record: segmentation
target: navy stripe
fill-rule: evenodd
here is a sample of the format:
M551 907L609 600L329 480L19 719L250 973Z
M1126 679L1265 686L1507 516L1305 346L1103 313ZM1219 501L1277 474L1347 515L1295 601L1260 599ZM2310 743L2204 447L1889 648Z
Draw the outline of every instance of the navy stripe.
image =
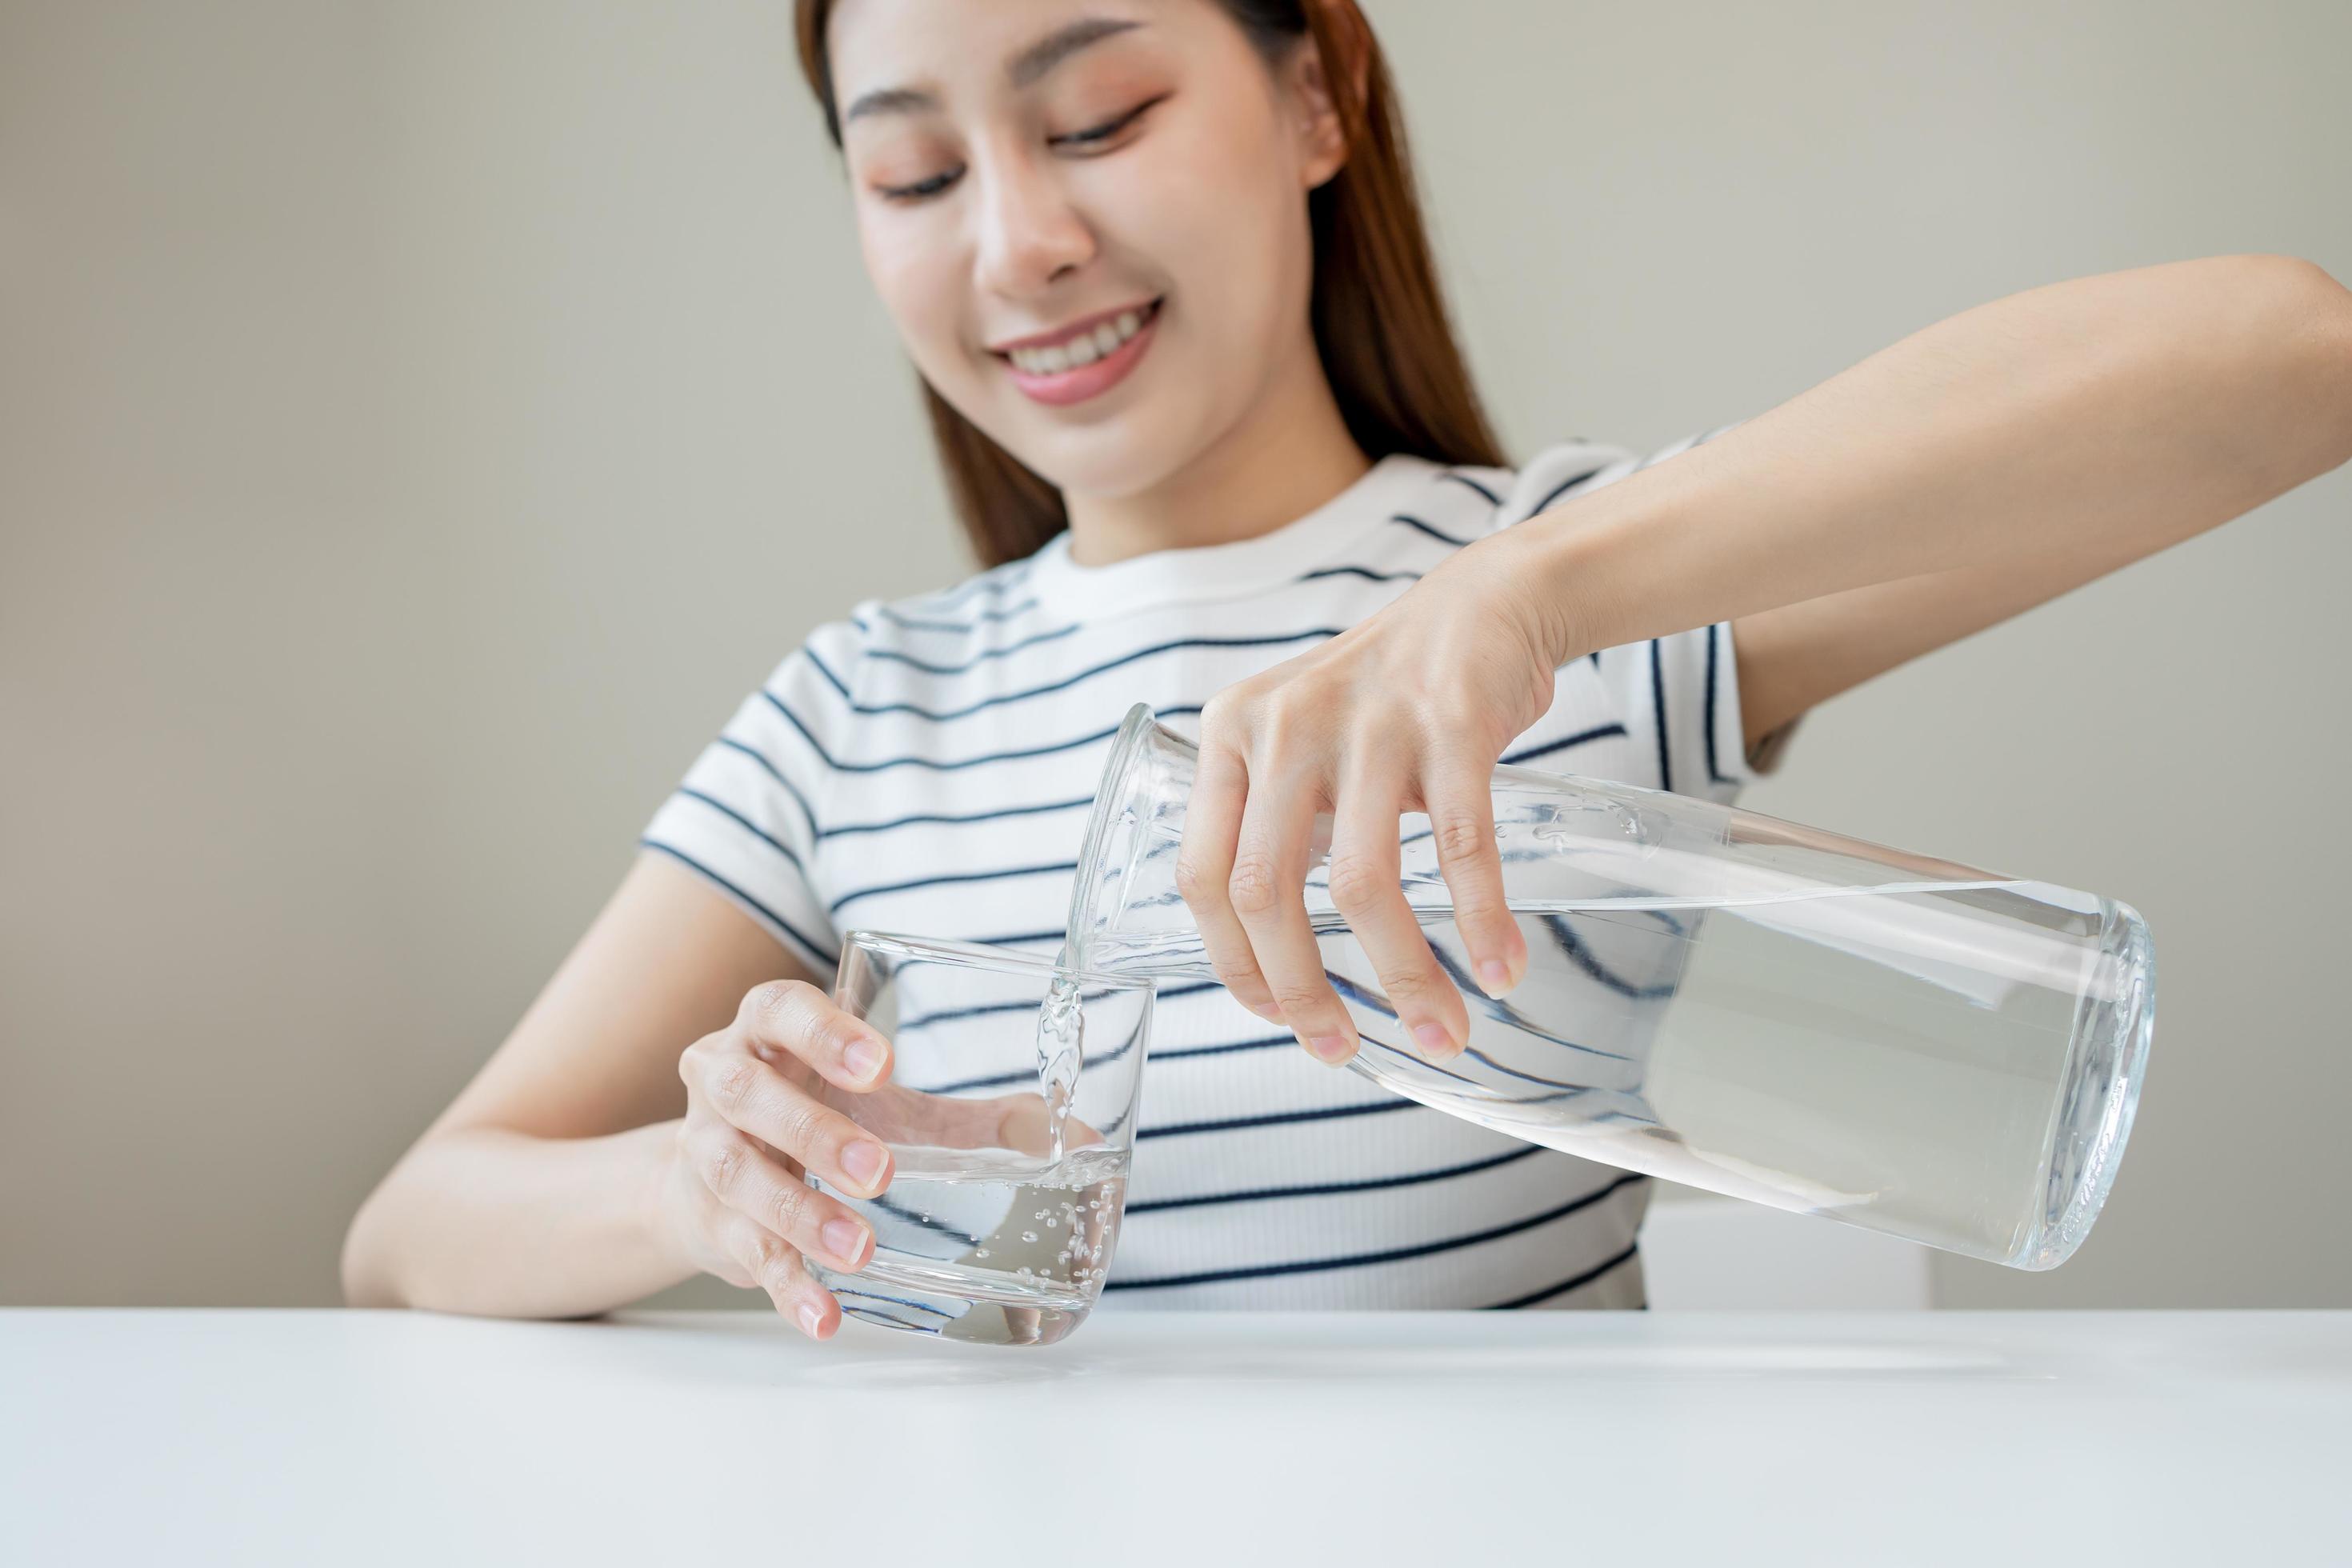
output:
M998 566L959 586L912 602L937 609L948 608L979 592L997 593L1008 586L1016 586L1026 580L1035 563L1034 555Z
M800 650L801 656L806 659L845 700L854 700L851 688L824 663L814 652L813 648L805 647Z
M1588 975L1607 987L1633 1000L1652 1000L1673 995L1679 986L1675 983L1645 987L1628 981L1607 969L1584 946L1563 918L1556 913L1544 913L1539 920L1555 939L1555 945Z
M1521 1013L1507 999L1491 998L1469 975L1464 966L1433 940L1426 942L1430 952L1464 997L1466 1005L1514 1028L1520 1034L1579 1052L1620 1061L1632 1060L1628 1056L1574 1041L1553 1032ZM1464 1053L1504 1073L1546 1086L1583 1092L1585 1087L1543 1079L1498 1065L1475 1048L1465 1048ZM1353 993L1368 1005L1393 1019L1394 1014L1372 999L1361 987L1327 971L1326 977L1336 988ZM1537 1100L1565 1098L1556 1095Z
M846 824L825 829L815 835L819 839L845 835L880 832L908 826L925 824L959 825L1089 807L1094 804L1092 796L1072 800L959 816L932 814L912 815L877 823Z
M808 875L805 866L793 848L772 836L732 807L697 788L681 785L676 794L706 805L734 821L780 854L805 879Z
M1323 569L1308 573L1296 581L1302 582L1343 575L1358 576L1372 582L1419 581L1423 574L1409 572L1382 574L1365 567L1352 565Z
M1034 1065L1018 1069L953 1081L933 1087L907 1086L911 1092L932 1096L964 1096L974 1090L1024 1085L1037 1086L1040 1081L1040 1069ZM1126 1042L1109 1053L1084 1060L1079 1069L1081 1080L1086 1073L1118 1061L1135 1048L1141 1037L1132 1035ZM1120 1117L1101 1130L1107 1137L1126 1119L1123 1111ZM1023 1004L1024 1010L1034 1011L1037 1004ZM1153 1053L1153 1059L1160 1059L1163 1053Z
M1567 490L1591 479L1605 470L1608 465L1587 470L1559 483L1535 504L1528 515L1531 517L1547 510Z
M1439 475L1441 479L1453 480L1468 488L1482 497L1490 504L1499 506L1501 502L1501 498L1483 485L1465 474L1452 470L1447 470Z
M1563 1282L1521 1297L1493 1304L1486 1310L1509 1310L1529 1306L1566 1292L1591 1281L1619 1267L1637 1254L1637 1242L1610 1258Z
M1717 643L1724 623L1715 623L1708 627L1704 704L1706 770L1711 784L1733 784L1737 782L1718 772L1715 719L1718 651Z
M1037 1004L1029 1000L947 1009L902 1018L897 1031L902 1034L942 1022L997 1013L1035 1010ZM1158 990L1155 994L1155 1005L1176 997L1223 988L1218 982L1209 981ZM1050 933L1059 938L1062 932Z
M666 855L684 864L743 901L776 928L830 965L838 965L838 956L809 938L749 892L682 851L651 837L638 840L642 847Z
M906 713L937 721L951 721L1002 705L1058 692L1094 677L1160 654L1194 648L1268 647L1311 640L1325 640L1339 635L1342 628L1317 627L1293 633L1261 637L1178 639L1149 647L1082 670L1048 684L988 698L959 709L931 710L908 702L869 704L856 701L846 686L811 653L810 658L848 702L850 711L862 714Z
M1150 1053L1150 1060L1160 1062L1180 1058L1231 1054L1283 1046L1297 1046L1296 1035L1285 1033L1277 1035L1258 1037L1234 1042L1155 1050Z
M970 633L990 621L1000 621L1037 609L1038 602L1033 598L1014 605L980 612L975 621L971 623L928 621L906 616L886 605L877 605L878 614L901 628L916 630L934 630Z
M1488 1170L1548 1152L1536 1144L1526 1144L1498 1155L1445 1168L1388 1177L1302 1186L1264 1188L1141 1202L1128 1202L1123 1209L1127 1215L1153 1211L1234 1203L1351 1193L1428 1183Z
M1662 790L1672 791L1673 785L1670 765L1665 700L1662 666L1662 650L1657 638L1650 640L1652 679L1659 766Z
M772 777L800 806L810 826L813 836L822 837L811 806L806 798L770 759L750 745L723 734L717 739L716 744L749 757Z
M874 1322L888 1324L923 1333L939 1335L942 1331L928 1322L908 1320L877 1307L850 1302L843 1307L844 1314Z
M982 1244L987 1238L969 1233L932 1217L925 1215L895 1201L887 1194L857 1201L870 1205L920 1228L975 1246Z
M1074 624L1056 630L1039 634L1003 647L983 650L965 664L950 666L934 665L892 649L871 649L866 654L868 658L901 663L929 673L945 675L962 673L987 660L1003 658L1033 647L1067 637L1082 628Z
M1632 1059L1624 1056L1567 1039L1527 1017L1507 1000L1488 997L1463 969L1462 965L1433 941L1426 943L1430 952L1463 995L1466 1005L1512 1026L1521 1034L1574 1050L1615 1060ZM1344 976L1325 970L1325 979L1344 996L1350 996L1368 1008L1394 1021L1395 1016L1376 994ZM1463 1053L1517 1077L1530 1077L1498 1066L1473 1047ZM1556 1087L1571 1087L1552 1080L1536 1079ZM1418 1053L1403 1051L1408 1057Z
M837 914L845 905L861 899L933 887L1076 871L1076 862L940 876L862 889L845 894L832 901L828 908L828 914Z
M1464 1247L1517 1234L1567 1215L1595 1204L1630 1184L1648 1179L1637 1173L1626 1173L1593 1193L1539 1214L1470 1234L1430 1243L1354 1255L1139 1279L1109 1279L1104 1289L1138 1289L1201 1284L1367 1266L1402 1260Z
M956 1315L948 1310L921 1302L873 1290L837 1286L833 1288L835 1296L850 1296L888 1302L943 1318L951 1318Z
M1238 1130L1255 1127L1328 1120L1409 1110L1428 1110L1418 1102L1397 1096L1366 1103L1196 1122L1170 1124L1154 1127L1139 1127L1135 1134L1138 1139Z
M1116 724L1077 739L1037 747L946 762L910 756L892 758L868 763L850 763L833 758L804 722L772 693L762 687L760 695L797 730L827 767L845 773L875 773L899 766L915 766L939 771L952 771L998 762L1024 760L1084 747L1115 736L1119 726ZM1160 719L1201 713L1200 704L1156 710L1155 717Z
M1466 546L1471 541L1457 538L1444 532L1419 519L1402 513L1391 516L1391 521L1407 525L1440 542L1457 548Z
M1609 736L1624 736L1627 732L1621 723L1612 722L1580 732L1564 739L1538 745L1500 758L1498 764L1513 764Z
M1065 940L1066 933L1063 929L1044 931L988 936L967 939L982 945L999 946L1011 946L1051 941L1058 943Z
M1286 1034L1226 1044L1151 1051L1149 1060L1159 1063L1181 1058L1209 1056L1297 1045L1296 1036ZM961 1095L976 1089L1038 1083L1038 1069L1033 1066L1018 1069L963 1079L918 1090L922 1093L939 1095ZM1133 1038L1106 1055L1085 1059L1080 1074L1120 1059L1133 1047ZM1036 1004L1025 1002L1014 1005L1023 1011L1034 1012ZM1002 1010L993 1006L971 1011ZM1115 1131L1116 1123L1103 1131Z

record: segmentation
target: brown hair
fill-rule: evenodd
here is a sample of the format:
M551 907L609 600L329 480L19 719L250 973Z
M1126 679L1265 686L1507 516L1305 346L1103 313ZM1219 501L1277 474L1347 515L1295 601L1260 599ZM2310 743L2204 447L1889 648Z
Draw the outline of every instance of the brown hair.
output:
M1349 150L1344 167L1308 195L1314 255L1310 316L1319 356L1349 433L1370 458L1406 452L1452 465L1499 466L1503 460L1451 330L1415 190L1393 87L1376 39L1354 0L1218 0L1271 62L1305 37L1317 45ZM1027 556L1067 527L1060 492L967 420L926 383L925 400L953 503L983 568ZM831 0L797 0L796 34L801 64L837 148L842 138L824 43Z

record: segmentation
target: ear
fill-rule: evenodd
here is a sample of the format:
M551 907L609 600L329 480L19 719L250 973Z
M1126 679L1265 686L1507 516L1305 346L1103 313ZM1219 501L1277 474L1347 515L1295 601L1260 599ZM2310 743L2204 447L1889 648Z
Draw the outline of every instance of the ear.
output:
M1310 190L1323 185L1338 174L1347 162L1348 149L1344 124L1335 103L1323 57L1310 35L1298 42L1291 64L1291 87L1298 109L1305 184ZM1368 76L1368 58L1360 55L1353 63L1355 101L1363 101Z

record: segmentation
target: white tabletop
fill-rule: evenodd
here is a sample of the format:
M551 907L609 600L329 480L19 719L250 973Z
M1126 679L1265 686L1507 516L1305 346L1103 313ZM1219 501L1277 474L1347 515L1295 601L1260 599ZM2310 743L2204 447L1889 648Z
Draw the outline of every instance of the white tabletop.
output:
M958 1347L850 1322L830 1344L809 1343L765 1313L653 1314L580 1324L521 1324L402 1312L0 1310L0 1563L817 1563L1111 1564L1155 1563L2344 1563L2352 1559L2352 1313L1102 1313L1058 1347Z

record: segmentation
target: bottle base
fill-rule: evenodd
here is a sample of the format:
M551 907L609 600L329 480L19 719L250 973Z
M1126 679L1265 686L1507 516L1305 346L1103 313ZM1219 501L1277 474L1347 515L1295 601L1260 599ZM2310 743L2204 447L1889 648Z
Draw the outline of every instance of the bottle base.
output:
M2084 1239L2108 1195L2132 1126L2152 1033L2155 976L2152 946L2145 921L2130 906L2106 900L2107 908L2095 978L2078 1019L2068 1073L2050 1142L2042 1222L2010 1265L2032 1272L2053 1268L2072 1256Z

